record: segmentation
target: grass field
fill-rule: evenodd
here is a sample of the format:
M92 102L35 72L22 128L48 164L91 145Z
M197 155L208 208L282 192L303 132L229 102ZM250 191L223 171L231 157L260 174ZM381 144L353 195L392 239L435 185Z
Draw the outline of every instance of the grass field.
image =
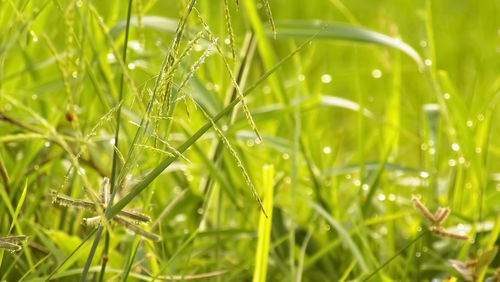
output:
M500 2L495 0L465 1L373 1L195 0L169 1L0 0L0 281L150 281L155 280L256 281L500 281L500 257L497 253L500 233L500 118L496 112L500 93Z

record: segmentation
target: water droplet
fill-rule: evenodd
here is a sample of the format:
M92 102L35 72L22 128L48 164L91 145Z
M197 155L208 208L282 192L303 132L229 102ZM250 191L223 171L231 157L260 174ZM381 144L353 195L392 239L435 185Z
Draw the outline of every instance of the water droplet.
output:
M255 144L254 140L250 139L248 141L247 139L246 145L249 147L253 147Z
M187 175L186 178L188 182L192 182L194 180L194 176L192 175Z
M452 167L456 166L456 160L452 159L451 158L448 162L448 164L451 168Z
M115 145L115 139L113 138L114 139L110 139L109 143L113 146Z
M426 59L424 62L425 65L427 66L431 66L432 65L432 61L430 59Z
M73 73L72 71L72 76L75 80L78 76L78 75L76 71L75 71Z
M430 148L429 150L429 154L432 155L434 155L436 152L435 148Z
M215 92L219 92L220 90L220 86L218 84L214 84L214 90Z
M483 114L479 114L477 117L478 120L480 121L484 120L484 115Z
M454 143L451 145L452 150L455 151L459 151L459 149L460 149L458 144Z
M377 79L382 77L382 71L379 69L375 69L371 71L373 72L371 73L373 78Z
M301 81L305 81L305 75L303 74L299 74L298 76L298 80Z
M33 169L35 170L35 171L39 169L39 165L34 165Z
M396 195L391 193L388 197L389 201L395 201L396 199Z
M473 122L470 120L469 119L466 123L466 124L468 127L472 127L473 126Z
M444 93L443 95L444 99L448 100L450 98L450 94L448 93Z
M424 143L423 144L422 143L420 147L422 151L426 151L428 149L428 145Z
M385 201L386 197L384 194L379 194L378 199L381 201Z
M258 145L262 143L260 139L256 138L254 142L256 142L254 143Z
M465 158L463 157L459 157L458 161L460 164L464 164L465 162Z
M81 168L78 170L78 174L81 175L85 175L86 173L85 169L83 168Z
M290 184L291 182L291 178L288 176L284 178L284 182L287 184Z
M81 6L82 8L83 2L81 1L77 1L76 4L76 6L80 8Z
M37 94L33 94L31 98L33 99L31 100L37 100L38 97Z
M129 65L128 63L128 68L132 70L133 69L135 69L135 64L131 63Z
M228 126L227 125L223 125L221 128L223 132L224 130L224 132L228 130Z
M197 211L197 213L201 215L201 213L202 215L204 211L203 208L198 208Z
M128 44L128 46L132 49L136 51L141 51L142 49L141 44L137 41L130 41Z
M230 39L228 38L227 37L224 41L225 44L228 45L230 44Z
M362 186L362 190L367 191L369 190L369 185L367 184L363 184Z
M429 177L429 173L424 171L420 172L420 177L424 178L428 178Z
M419 45L424 48L427 46L427 42L425 40L421 40L423 41L420 41Z
M476 147L475 150L476 153L480 154L481 152L482 151L480 147Z
M351 174L346 174L345 177L347 179L351 179L352 175L351 177Z
M47 141L48 142L45 142L44 146L46 147L50 147L51 146L51 142Z
M429 146L434 146L435 144L434 140L430 139L432 140L429 140L428 144L429 142Z
M361 185L361 181L358 179L357 178L354 182L355 187L356 186L360 186Z
M415 255L417 258L421 257L421 253L420 252L416 252Z
M331 148L327 146L326 145L323 149L323 153L326 154L330 154L331 152Z
M116 61L115 56L111 53L108 53L107 56L108 63L109 62L111 63Z
M282 157L284 160L288 160L290 157L290 155L286 153L284 153L283 152Z
M322 84L323 83L327 84L329 83L333 80L332 79L331 75L327 74L323 74L321 77Z

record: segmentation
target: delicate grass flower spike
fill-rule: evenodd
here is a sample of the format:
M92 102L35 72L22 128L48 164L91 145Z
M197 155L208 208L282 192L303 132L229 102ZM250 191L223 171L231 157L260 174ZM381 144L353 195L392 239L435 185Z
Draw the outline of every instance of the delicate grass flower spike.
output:
M12 252L17 252L22 250L22 243L25 242L27 237L24 235L11 235L13 236L0 237L0 249L4 249L9 251Z
M160 236L142 229L137 225L151 223L151 218L147 215L140 212L128 209L123 209L111 220L123 226L131 231L148 239L156 241L160 240ZM61 195L54 191L52 192L53 198L53 203L63 206L89 210L89 211L97 211L97 206L92 202L84 200L74 199L65 195ZM100 197L101 208L105 209L109 201L109 179L105 178L102 183L101 188L101 199ZM82 225L89 227L98 226L102 223L102 216L93 216L95 217L85 218L82 221Z
M412 201L414 205L433 225L427 229L437 236L445 237L458 240L463 240L465 241L470 239L469 235L461 234L457 234L447 231L440 226L446 219L450 213L450 210L447 206L446 208L440 207L437 209L434 215L429 211L425 205L421 202L417 196L412 195Z

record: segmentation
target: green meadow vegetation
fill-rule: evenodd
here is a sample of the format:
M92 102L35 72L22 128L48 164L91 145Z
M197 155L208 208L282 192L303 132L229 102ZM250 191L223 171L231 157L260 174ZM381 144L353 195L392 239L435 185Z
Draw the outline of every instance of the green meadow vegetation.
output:
M496 0L464 1L400 1L168 0L93 1L89 0L0 0L0 281L282 281L500 281L500 118L497 104L500 97L500 2Z

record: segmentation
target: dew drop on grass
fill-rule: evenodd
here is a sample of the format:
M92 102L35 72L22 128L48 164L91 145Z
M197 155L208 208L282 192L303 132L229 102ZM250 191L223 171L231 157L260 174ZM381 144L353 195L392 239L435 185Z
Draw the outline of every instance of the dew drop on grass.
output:
M83 2L81 1L77 1L76 4L76 6L80 8L81 6L82 8Z
M327 84L329 83L333 80L332 79L331 75L327 74L323 74L321 77L322 84L323 83Z
M283 152L282 157L284 160L288 160L290 158L289 154L285 153L284 154Z
M429 173L424 171L420 172L420 177L424 178L428 178L429 177Z
M323 149L323 153L326 154L330 154L331 152L331 148L327 146L326 145Z
M456 160L452 159L451 158L448 162L448 164L451 168L452 167L456 166Z
M329 224L325 224L324 226L324 230L327 231L329 231L331 228Z
M33 99L31 100L37 100L38 97L37 94L33 94L31 98Z
M430 148L429 150L429 154L432 155L434 155L436 151L435 148Z
M427 42L425 40L421 40L423 41L419 41L421 42L419 43L421 47L425 48L427 46Z
M114 146L115 144L115 139L110 139L109 143Z
M81 175L85 175L86 173L85 169L83 168L81 168L78 170L78 174Z
M261 144L261 139L260 141L257 137L254 141L256 145L257 143L257 145Z
M454 142L451 146L452 150L455 151L459 151L459 145L455 143Z
M425 65L427 66L431 66L432 65L432 61L430 59L426 59L424 62Z
M347 179L351 179L351 174L346 174L345 177Z
M466 123L466 124L468 127L472 127L473 126L473 122L470 120L469 119Z
M385 201L386 197L384 194L379 194L378 199L381 201Z
M305 75L303 74L299 74L298 76L298 80L301 81L305 81Z
M224 130L224 132L228 130L228 126L227 125L223 125L221 128L223 132Z
M382 73L380 69L374 69L371 74L373 78L377 79L382 77Z
M203 208L199 208L198 210L197 208L197 213L201 215L201 213L202 215L204 211Z
M396 199L396 195L391 193L390 195L389 193L388 200L391 201L395 201Z
M477 117L478 120L480 121L484 120L484 115L483 114L479 114Z
M450 94L448 93L444 93L443 95L444 99L448 100L450 98Z
M367 184L363 184L362 186L362 190L367 191L369 190L369 185Z
M128 63L128 68L132 70L135 69L135 64L131 63L129 65Z
M426 151L428 149L428 145L424 143L422 143L420 147L422 151Z
M76 71L75 71L73 73L72 71L72 76L75 80L78 76Z
M230 39L228 38L227 37L224 41L225 44L228 45L230 44Z
M108 63L109 62L111 63L116 61L115 58L115 57L112 53L108 53L107 56Z
M284 182L287 184L291 184L291 178L288 176L284 178Z
M480 154L482 151L480 147L476 147L475 150L476 153Z
M255 142L251 139L249 140L247 140L246 145L249 147L253 147L255 144Z
M463 157L459 157L458 161L460 164L464 164L465 162L465 158Z
M361 186L361 181L358 179L357 178L354 182L354 185L357 186Z
M421 253L420 252L416 252L415 255L417 258L421 257Z
M39 169L39 165L34 165L33 169L36 171Z
M47 141L48 142L45 142L44 146L48 148L49 147L51 146L51 142Z
M187 175L186 178L188 182L192 182L194 180L194 176L192 175Z

